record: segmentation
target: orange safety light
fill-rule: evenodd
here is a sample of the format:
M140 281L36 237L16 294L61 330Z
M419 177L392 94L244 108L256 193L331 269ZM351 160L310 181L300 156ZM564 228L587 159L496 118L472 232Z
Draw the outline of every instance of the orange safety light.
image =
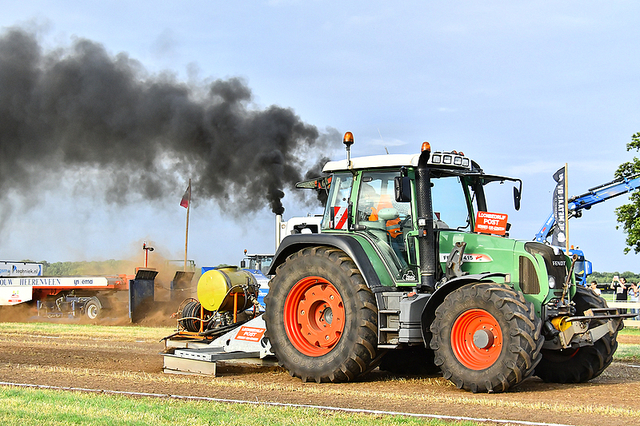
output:
M354 137L352 133L353 132L347 132L344 134L343 143L348 147L354 143Z
M431 148L429 142L425 142L427 141L423 142L421 149L421 151L431 151Z

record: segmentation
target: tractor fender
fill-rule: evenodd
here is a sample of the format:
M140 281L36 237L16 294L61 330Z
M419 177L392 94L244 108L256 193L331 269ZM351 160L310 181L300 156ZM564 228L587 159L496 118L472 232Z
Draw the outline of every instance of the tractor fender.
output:
M506 278L507 274L501 273L494 273L489 272L485 273L461 276L452 279L439 286L429 299L423 308L421 320L422 324L422 330L424 342L428 346L431 338L429 328L435 317L435 312L437 308L444 300L447 295L461 287L468 284L484 281L492 281L491 278L496 277Z
M359 242L351 236L347 235L342 235L323 234L320 233L316 234L297 234L288 236L283 239L276 252L268 274L274 275L277 267L281 264L284 263L288 256L306 247L317 246L330 246L344 251L355 263L363 277L368 287L374 291L383 287L369 258Z

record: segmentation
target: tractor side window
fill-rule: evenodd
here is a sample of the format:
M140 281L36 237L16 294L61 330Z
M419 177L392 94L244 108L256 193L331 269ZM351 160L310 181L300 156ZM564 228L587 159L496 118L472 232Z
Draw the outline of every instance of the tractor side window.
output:
M339 229L346 230L348 226L347 219L347 212L353 177L354 176L350 173L332 175L328 198L322 223L322 229Z
M397 171L391 172L379 172L363 173L358 197L356 215L358 224L363 225L365 232L373 236L383 255L387 260L388 265L392 265L400 272L407 264L407 256L405 242L405 233L412 229L411 216L411 207L410 202L396 202L394 191L394 178L399 175Z
M470 224L469 215L469 208L467 202L467 198L465 194L459 177L454 176L435 179L430 180L433 184L432 191L432 198L434 217L434 223L438 229L455 229L459 230L468 229Z

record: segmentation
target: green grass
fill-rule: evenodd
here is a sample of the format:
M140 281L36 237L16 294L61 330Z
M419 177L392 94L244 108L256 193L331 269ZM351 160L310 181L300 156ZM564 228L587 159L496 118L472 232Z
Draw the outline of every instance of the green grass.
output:
M106 326L87 324L79 324L57 323L37 322L21 323L5 322L0 324L0 333L15 334L42 335L64 337L89 337L95 339L99 339L123 341L143 341L156 342L174 332L174 328L170 327L115 326Z
M640 344L619 344L614 356L614 361L635 362L640 362ZM619 336L640 336L640 328L631 328L627 327L619 332Z
M439 420L375 414L344 413L305 408L277 407L264 405L232 404L204 401L195 401L141 397L128 397L116 395L98 394L10 387L0 387L0 424L18 424L22 426L59 425L98 425L102 426L135 425L173 426L180 425L198 426L203 425L240 425L244 426L252 424L269 425L360 425L364 426L387 425L428 425L437 426L449 424ZM467 421L456 424L470 426L481 424Z
M640 362L640 345L634 344L619 344L618 348L615 353L613 358L615 361L634 362Z

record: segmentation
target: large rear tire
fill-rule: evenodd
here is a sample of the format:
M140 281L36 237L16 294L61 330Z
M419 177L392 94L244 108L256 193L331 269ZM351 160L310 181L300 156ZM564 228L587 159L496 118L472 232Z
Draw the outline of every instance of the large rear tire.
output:
M600 375L611 363L618 345L617 340L618 329L613 335L607 334L602 338L598 340L591 346L558 350L542 350L543 357L534 374L546 382L559 383L579 383L588 381ZM576 314L581 315L590 308L600 308L607 307L606 301L602 297L598 296L589 289L579 286L573 299L576 305ZM602 321L591 321L590 328L603 324Z
M304 381L327 382L342 382L352 380L367 370L376 357L377 333L377 308L374 296L353 261L343 252L334 248L321 246L304 248L288 257L286 261L277 268L276 273L270 284L270 291L265 298L266 310L264 318L272 352L276 355L281 366Z
M525 300L523 294L507 286L493 283L476 283L464 286L450 293L436 310L435 318L430 328L432 335L430 346L435 352L435 364L441 368L444 377L452 382L459 388L474 392L502 392L518 384L531 375L535 367L541 358L540 351L544 340L540 337L541 321L535 314L533 305Z

